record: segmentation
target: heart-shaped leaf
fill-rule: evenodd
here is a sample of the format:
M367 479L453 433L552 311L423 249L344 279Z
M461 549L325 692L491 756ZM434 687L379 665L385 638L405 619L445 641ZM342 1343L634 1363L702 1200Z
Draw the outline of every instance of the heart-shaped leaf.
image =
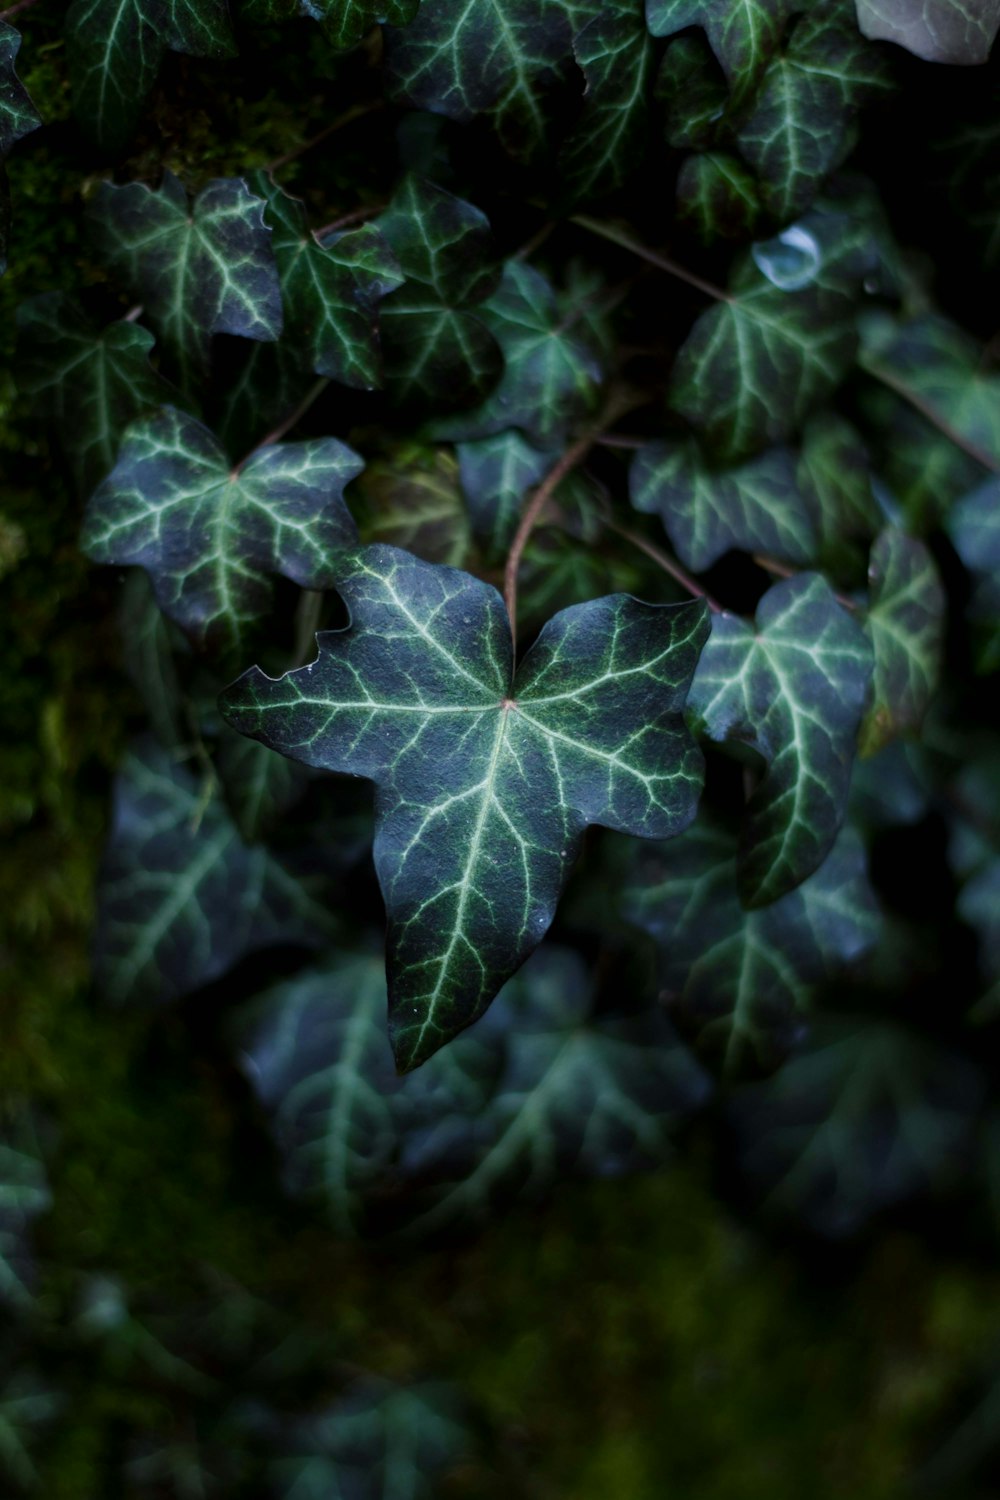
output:
M533 447L517 430L511 429L482 439L458 444L456 450L462 487L466 497L472 529L498 551L506 547L512 539L527 492L539 483L556 461L555 457Z
M369 777L379 785L375 861L389 916L388 955L391 1037L400 1069L415 1067L482 1012L547 931L587 823L596 823L645 836L669 836L690 821L701 780L700 756L683 725L682 707L707 626L703 604L652 607L625 596L610 596L565 611L550 621L515 673L509 621L497 591L466 574L422 562L390 547L364 548L338 575L337 586L352 614L348 630L321 634L317 661L276 681L254 668L221 696L223 714L234 727L309 764Z
M897 736L917 733L938 683L943 645L946 597L933 557L922 542L892 527L882 531L872 548L869 566L869 606L865 624L874 647L873 702L863 722L860 737L861 754L872 755Z

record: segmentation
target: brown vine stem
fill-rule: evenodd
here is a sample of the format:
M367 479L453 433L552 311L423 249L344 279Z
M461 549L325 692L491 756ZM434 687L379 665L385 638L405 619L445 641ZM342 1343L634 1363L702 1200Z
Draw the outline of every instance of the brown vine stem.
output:
M233 469L231 477L236 477L252 455L261 449L279 442L302 418L330 383L329 377L321 377L310 389L298 406L245 455Z
M341 129L358 119L385 107L385 101L381 98L353 106L337 117L315 135L265 165L263 169L272 174L307 152ZM35 0L27 0L28 4Z
M504 598L509 618L513 642L516 649L518 571L525 546L543 510L564 478L582 461L604 431L627 412L643 402L633 393L619 392L610 397L597 424L581 436L561 457L538 486L522 514L507 557L504 578Z
M21 12L30 8L36 4L38 0L19 0L17 3L0 12L0 20L7 21L12 17Z
M682 568L670 555L638 533L634 532L620 524L609 515L605 515L605 521L609 528L643 552L687 592L696 598L703 598L712 613L724 613L723 606L717 601Z
M340 217L334 221L313 231L314 238L319 242L327 235L352 224L359 223L376 216L385 211L387 205L382 203L359 208Z
M1000 473L1000 461L950 424L931 404L894 377L873 364L865 363L862 367L867 373L880 381L912 406L955 445L974 459L990 472Z
M619 246L656 267L693 287L714 300L729 303L734 300L730 294L667 257L634 240L622 230L585 215L574 215L568 221Z
M799 576L799 571L768 556L754 553L751 560L759 567L771 575L785 579ZM853 613L857 612L859 607L856 602L841 594L834 593L835 600L844 608Z

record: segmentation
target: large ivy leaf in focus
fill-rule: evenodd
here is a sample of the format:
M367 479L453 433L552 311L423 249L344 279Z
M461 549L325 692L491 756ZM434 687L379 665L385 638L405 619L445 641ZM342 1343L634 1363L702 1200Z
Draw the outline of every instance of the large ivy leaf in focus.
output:
M16 74L15 65L21 42L20 34L4 21L0 20L0 158L5 158L16 142L40 126L42 121L29 96Z
M187 392L197 386L206 369L211 335L225 333L256 340L275 340L283 330L279 279L271 247L271 233L264 223L264 204L241 179L214 179L190 204L184 187L172 173L166 171L158 191L136 181L119 187L102 181L90 208L97 246L113 270L120 273L143 305L176 366L181 386Z
M526 153L543 144L548 129L544 95L571 54L570 12L562 0L428 0L423 0L418 18L404 29L387 33L388 84L393 99L463 122L490 111L500 136L511 149Z
M801 574L771 588L758 605L755 626L727 612L713 615L712 631L693 683L690 700L693 717L713 740L735 739L758 750L767 766L748 802L741 834L738 874L740 897L748 908L764 907L801 884L827 857L843 821L856 742L873 668L872 645L818 574Z
M235 53L226 0L74 0L66 16L67 46L74 111L80 124L104 149L117 154L126 145L136 125L144 99L155 82L164 53L168 49L200 57L223 58Z
M819 869L799 887L762 910L746 911L739 902L736 873L737 841L727 829L701 818L671 845L637 845L631 855L631 880L623 892L624 914L653 936L662 955L662 980L672 1012L697 1039L700 1050L732 1075L774 1067L788 1051L817 985L870 949L878 934L877 904L867 877L865 853L857 837L845 830Z
M582 115L561 152L560 172L574 197L584 198L615 189L642 165L648 108L648 90L653 54L643 12L643 0L575 0L573 53L586 81Z
M983 1093L983 1080L970 1063L898 1027L828 1019L816 1022L808 1046L766 1082L745 1086L732 1104L742 1170L767 1215L801 1222L818 1234L838 1239L855 1233L877 1214L958 1171L971 1147L972 1124Z
M984 674L1000 669L1000 477L995 477L976 487L954 507L948 518L948 528L957 551L974 581L969 610L977 669Z
M276 1500L402 1500L434 1500L441 1492L441 1474L459 1460L468 1442L455 1393L447 1386L428 1383L406 1387L373 1378L362 1378L337 1402L323 1411L296 1417L274 1414L273 1436L282 1455L268 1463L269 1494Z
M757 243L736 263L727 298L700 316L678 355L671 382L670 405L703 434L714 454L734 460L790 438L820 402L830 395L845 374L856 352L855 293L861 263L846 216L816 213L771 240Z
M116 784L112 825L99 884L96 945L98 982L110 999L148 1004L178 998L217 978L250 953L279 943L318 948L335 934L335 923L309 887L264 848L244 845L218 793L203 786L175 757L150 741L141 741L127 758Z
M646 0L646 10L649 29L654 36L670 36L690 26L702 27L737 96L745 95L755 83L780 44L789 17L803 6L795 0Z
M869 606L865 624L874 646L873 702L860 729L860 753L872 755L897 736L918 732L938 683L944 636L946 600L943 586L931 553L922 542L892 527L882 531L872 548L869 567Z
M96 563L143 566L151 577L160 607L195 639L222 651L238 645L271 603L271 575L281 575L308 589L332 587L338 552L357 538L354 523L342 498L343 487L361 471L362 462L347 446L332 438L262 446L236 471L215 438L197 419L168 407L130 427L115 467L90 498L80 544Z
M604 369L596 341L581 320L582 307L578 298L558 294L545 276L523 262L512 260L505 265L500 286L481 310L481 317L503 350L503 373L494 390L480 407L434 424L441 437L476 439L501 433L512 427L520 429L539 448L555 445L564 439L572 426L596 408Z
M178 395L149 363L154 341L151 333L133 321L119 320L99 329L72 300L62 293L46 293L19 304L17 382L22 393L32 398L36 411L50 424L54 435L71 462L79 490L86 495L113 467L124 430L135 418L164 404Z
M404 282L400 268L380 230L372 223L318 240L309 228L304 203L282 191L263 170L249 178L251 189L266 201L265 221L272 230L272 248L280 276L286 336L293 341L316 373L360 389L373 389L381 384L381 357L378 335L378 312L381 299Z
M970 65L985 63L1000 26L1000 0L856 0L858 21L862 33L871 39L895 42L921 57L933 62Z
M675 551L687 567L699 572L710 568L728 549L767 554L794 564L808 564L816 560L817 536L813 512L798 487L794 457L787 449L774 449L733 468L713 470L706 463L694 441L667 441L646 444L638 453L630 471L630 497L637 510L659 514Z
M336 585L352 615L348 630L320 634L318 661L274 681L255 667L224 693L219 704L232 726L308 764L368 777L379 786L375 862L389 917L388 950L391 1036L401 1072L416 1066L479 1015L545 934L589 822L650 837L669 836L690 821L701 780L701 758L683 725L682 709L707 624L703 604L656 607L622 595L594 600L552 618L515 673L509 621L497 591L466 574L422 562L393 548L373 545L342 566Z
M497 343L475 310L493 293L501 273L488 220L476 207L411 173L403 182L377 225L394 252L406 281L385 299L380 313L388 386L397 397L427 406L468 405L483 397L501 375L502 359Z
M764 204L779 220L787 220L803 212L815 197L823 179L842 159L851 144L849 129L858 108L874 94L889 86L888 68L881 52L864 41L850 22L844 23L830 7L817 6L797 23L786 47L772 59L737 137L741 151L764 183Z
M31 1222L51 1206L51 1195L35 1132L27 1119L22 1116L5 1130L0 1141L0 1301L9 1309L22 1312L32 1308L35 1270L29 1238Z

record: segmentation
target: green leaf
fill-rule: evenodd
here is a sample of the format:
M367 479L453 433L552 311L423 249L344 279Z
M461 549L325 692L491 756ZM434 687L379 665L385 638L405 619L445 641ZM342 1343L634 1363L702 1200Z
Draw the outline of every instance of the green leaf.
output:
M646 444L637 454L630 472L630 495L633 506L640 511L659 514L675 551L685 565L697 572L705 571L730 549L761 553L799 565L815 561L817 540L813 511L798 488L794 457L787 449L773 449L735 468L715 470L708 468L695 442L671 440Z
M382 233L371 223L350 231L328 235L321 243L309 228L304 203L282 191L265 171L252 174L249 187L266 202L265 221L272 231L272 247L280 278L286 338L293 340L313 371L356 388L369 390L381 386L381 358L378 335L378 315L381 298L404 283L402 272Z
M356 538L356 530L342 497L343 486L359 473L363 462L343 444L333 438L262 446L236 471L211 433L197 420L170 407L133 425L126 434L117 464L89 501L82 534L82 547L96 563L143 566L150 575L160 607L194 639L221 651L238 646L254 623L268 610L272 596L271 575L283 575L304 588L330 588L337 573L336 554Z
M178 395L149 363L154 341L152 334L135 322L120 320L99 329L68 296L57 291L29 299L18 306L18 386L22 393L32 399L36 411L51 425L54 436L70 460L78 489L86 495L113 468L125 428L134 420Z
M123 664L145 707L154 733L162 746L173 751L182 750L192 739L192 723L175 657L191 653L185 636L162 612L157 604L149 577L141 568L130 570L123 584L118 618Z
M41 126L43 122L16 73L15 64L21 41L20 33L0 19L0 158L5 158L17 141Z
M23 1360L0 1387L0 1473L16 1492L35 1491L42 1480L35 1462L34 1449L38 1446L41 1436L37 1429L47 1427L59 1413L63 1403L61 1395L46 1386L36 1371L24 1365Z
M398 399L427 405L472 404L490 390L501 373L501 352L481 318L473 313L495 289L500 274L489 222L476 207L411 173L402 184L377 224L398 260L406 282L382 304L381 323L389 388Z
M898 1027L829 1019L816 1023L809 1046L768 1081L743 1087L731 1108L739 1139L740 1166L769 1216L797 1220L821 1235L838 1239L855 1233L879 1211L911 1198L926 1187L953 1174L969 1147L973 1119L982 1094L982 1079L967 1061Z
M225 0L74 0L66 16L66 36L74 111L82 126L107 152L120 154L135 129L144 101L156 79L164 54L168 49L200 57L223 58L236 53Z
M411 21L419 9L420 0L290 0L289 8L292 12L318 21L325 37L334 47L345 50L358 45L376 24L404 25ZM263 6L274 9L274 0L263 0ZM255 13L262 9L261 0L255 0L254 9Z
M231 816L243 840L248 844L258 843L276 830L285 814L302 798L311 778L308 769L271 750L223 727L215 758L215 766Z
M799 20L785 49L770 61L752 106L736 137L742 153L763 181L765 207L783 222L802 213L813 201L825 176L838 165L852 144L848 131L857 109L872 95L890 84L882 52L863 41L852 25L839 23L828 7Z
M870 541L880 529L883 518L874 493L870 461L865 445L852 425L833 411L819 412L806 423L797 465L797 484L817 519L821 555L837 571L846 562L848 566L856 562L856 544Z
M264 203L251 193L243 179L214 179L190 204L184 188L174 175L166 171L159 191L137 182L121 186L102 181L90 209L98 248L113 270L119 272L143 305L176 366L182 389L188 391L198 384L206 369L211 335L222 332L258 340L276 340L282 329L280 284L271 248L271 233L263 222Z
M895 42L924 59L935 62L964 65L985 64L1000 27L1000 3L996 0L915 0L856 0L859 26L863 34L871 39Z
M475 439L502 433L512 427L520 429L540 449L562 443L573 426L595 410L604 373L594 338L580 320L581 305L579 297L560 296L542 274L520 261L507 261L499 288L481 310L482 319L503 351L503 373L494 390L478 409L435 423L435 432L444 438Z
M506 548L512 540L527 492L538 484L556 461L556 456L535 449L515 428L482 439L459 443L456 449L462 488L466 498L473 531L498 553Z
M449 451L412 444L399 447L390 458L369 464L359 485L359 501L364 511L359 525L363 542L381 542L402 548L428 561L457 567L469 562L470 526L459 483L459 471L456 459Z
M865 623L874 647L873 702L865 717L860 734L860 752L869 757L898 736L917 733L939 682L947 600L932 554L922 542L893 527L881 532L872 549L869 567L869 606Z
M690 26L702 27L710 44L737 96L744 96L758 80L765 67L780 45L788 17L802 6L793 0L645 0L649 31L655 36L670 36Z
M712 632L690 691L692 715L713 741L735 739L755 748L765 760L766 769L748 802L741 837L738 873L740 897L749 909L765 906L794 889L822 864L834 843L844 817L855 745L873 669L872 645L817 574L803 574L774 586L763 598L757 610L756 627L728 613L713 615Z
M34 1306L35 1267L29 1237L32 1222L51 1207L52 1199L35 1131L27 1117L16 1117L0 1142L0 1300L8 1310L24 1313Z
M948 519L948 528L957 552L974 580L969 610L977 669L981 674L1000 670L1000 479L992 478L972 491L955 506Z
M761 216L760 194L755 178L734 154L726 152L706 152L689 156L681 167L677 182L678 218L694 231L706 245L720 239L747 240L751 238Z
M739 901L736 869L737 841L730 831L708 819L701 818L672 845L636 845L623 898L624 914L654 938L661 953L661 981L669 1000L671 1014L697 1039L698 1049L732 1075L774 1067L788 1051L819 982L830 978L869 949L879 935L876 898L868 881L865 853L857 837L845 830L817 871L800 886L761 911L745 911Z
M715 454L734 460L791 437L813 409L831 394L846 373L856 352L855 291L859 267L848 217L817 212L772 240L755 244L736 264L728 298L701 315L677 356L671 385L670 405L700 431Z
M478 1016L543 937L587 826L593 822L646 836L669 836L690 819L701 778L700 757L682 724L683 702L707 627L702 604L655 607L616 595L565 611L550 621L515 673L508 619L496 590L465 574L427 564L391 548L375 545L343 564L337 585L352 615L349 629L320 635L318 661L275 682L255 667L224 693L219 704L232 726L306 763L370 777L379 787L375 861L389 916L388 954L391 1038L401 1072L417 1065Z
M640 167L644 151L648 109L648 87L654 53L644 21L642 0L601 0L574 8L577 31L573 41L573 54L586 82L582 114L561 152L561 174L573 198L585 198L614 190Z
M387 74L391 98L463 122L488 111L502 140L510 148L527 154L545 142L548 127L544 97L560 66L571 54L570 16L561 0L467 0L423 0L418 18L406 28L387 36Z
M308 885L264 848L244 845L222 802L209 785L206 790L174 757L150 741L141 741L127 758L116 785L113 819L98 892L97 971L99 985L112 1001L151 1004L179 998L220 977L247 955L276 944L319 947L334 934L335 925Z

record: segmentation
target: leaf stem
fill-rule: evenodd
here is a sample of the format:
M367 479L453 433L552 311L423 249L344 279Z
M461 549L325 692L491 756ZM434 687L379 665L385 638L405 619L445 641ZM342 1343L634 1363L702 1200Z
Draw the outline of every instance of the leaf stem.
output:
M586 215L573 215L568 221L619 246L700 291L714 300L728 303L734 301L729 293L669 258L645 246L614 226L605 224Z
M312 231L314 238L321 243L324 237L343 227L375 217L385 211L386 204L380 203L364 206L346 214L326 225Z
M385 102L381 97L362 104L353 106L338 116L319 132L282 155L265 164L263 170L272 174L304 154L336 132L360 118L385 107ZM34 0L22 0L22 3L34 3Z
M322 377L317 380L294 410L286 417L246 454L234 468L233 475L238 474L253 455L261 449L279 442L302 418L330 383L330 377Z
M612 516L605 514L605 520L609 528L643 552L687 592L696 598L703 598L712 613L724 613L723 606L689 575L673 557L638 533L634 532L618 523Z
M17 0L17 3L0 12L0 20L7 21L13 16L21 12L34 6L38 0Z
M768 556L756 553L752 555L752 560L758 567L774 576L786 579L800 576L800 570L796 569ZM834 592L834 599L844 608L853 613L857 613L860 607L856 602L845 596Z
M517 638L517 590L519 566L527 542L544 508L564 478L582 461L604 431L625 413L641 403L634 393L624 394L620 392L611 396L598 423L576 440L557 462L538 486L522 514L507 557L504 576L504 594L515 651Z
M907 402L959 448L991 472L1000 474L1000 461L953 426L936 410L934 406L893 376L876 365L867 362L862 365L865 372L877 379Z

